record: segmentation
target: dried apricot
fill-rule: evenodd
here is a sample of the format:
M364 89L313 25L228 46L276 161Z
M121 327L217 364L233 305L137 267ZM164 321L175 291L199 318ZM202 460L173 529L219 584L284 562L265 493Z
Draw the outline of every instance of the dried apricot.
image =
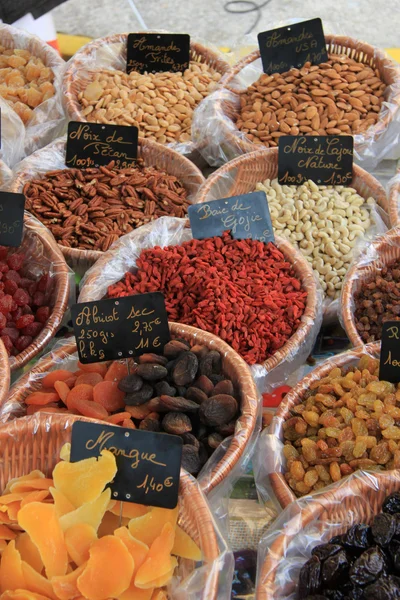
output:
M32 541L37 547L44 565L47 577L51 577L57 575L65 575L68 564L68 556L63 533L54 505L35 502L31 502L21 509L18 514L18 523L29 535Z
M84 400L93 401L93 387L87 384L81 384L71 389L66 399L67 407L71 410L75 408L75 403L79 400Z
M80 523L86 523L92 526L97 531L107 509L110 499L111 492L108 487L101 495L91 502L85 503L74 511L60 517L60 522L61 528L65 531L74 525Z
M22 588L25 586L25 582L22 567L22 563L20 554L16 548L14 541L10 541L2 554L0 568L0 589L2 593L8 590L14 590Z
M123 362L115 361L110 365L104 377L104 381L113 381L118 382L129 374L127 366L126 361Z
M72 600L80 596L80 592L77 586L77 581L80 576L83 572L87 564L83 564L76 569L66 575L53 577L51 581L54 592L56 597L60 600Z
M49 580L42 575L30 565L28 563L23 561L22 564L22 569L24 580L24 585L26 589L34 593L40 594L53 600L57 600L57 596L54 594L52 585Z
M125 545L121 540L114 536L106 536L93 543L90 549L90 557L82 573L79 577L77 583L80 593L89 600L106 600L109 598L118 598L129 586L131 582L134 566L133 560Z
M172 554L183 558L190 559L196 561L200 561L202 558L202 553L200 549L197 545L192 539L182 528L177 525L175 529L175 535L174 544L171 552Z
M137 428L131 419L124 419L124 421L122 423L122 427L126 428L135 429Z
M154 507L146 514L140 517L135 518L130 521L128 525L130 533L135 538L150 546L156 538L160 536L163 526L167 523L169 523L175 527L178 515L178 506L174 509L169 509L157 507Z
M79 360L78 362L78 367L81 371L89 373L98 373L104 378L108 370L108 364L106 363L98 363L82 364Z
M83 384L87 384L92 386L93 388L97 384L103 381L103 378L99 373L95 372L87 372L89 373L84 373L77 378L76 381L75 385Z
M59 396L57 392L49 392L37 391L28 395L25 399L25 404L29 405L42 406L56 402L59 400Z
M102 381L93 387L93 400L104 407L109 412L114 412L124 407L125 405L124 401L125 393L118 389L118 384L111 381Z
M82 415L87 417L101 420L106 418L110 415L105 408L99 404L89 400L80 399L74 401L74 408Z
M93 542L98 539L96 531L92 526L85 523L78 523L65 531L65 541L68 553L74 563L78 566L80 566L86 562L89 558L89 550Z
M60 398L64 404L66 404L66 400L68 395L70 391L70 388L66 382L64 381L59 380L54 383L54 387Z
M113 424L119 424L123 422L124 420L129 419L131 415L127 412L122 412L120 413L116 413L112 415L111 415L104 419L107 422Z
M20 554L23 561L27 563L39 573L42 571L44 565L39 552L37 548L31 539L28 533L24 532L19 535L15 541L16 547Z
M170 573L172 567L171 551L173 547L175 534L175 527L170 523L166 523L163 527L160 535L154 541L151 546L144 562L137 571L135 578L135 585L140 588L155 587L160 587L157 585L152 585L152 582Z
M48 388L54 387L54 383L57 381L65 381L71 376L71 372L67 370L62 369L58 369L47 373L41 382L43 387L50 387Z

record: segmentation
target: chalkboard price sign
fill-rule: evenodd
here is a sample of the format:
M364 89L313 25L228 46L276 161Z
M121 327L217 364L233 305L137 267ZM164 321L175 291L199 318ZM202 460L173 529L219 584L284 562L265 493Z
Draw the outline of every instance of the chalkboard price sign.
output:
M24 194L20 193L15 193L0 191L0 245L7 246L16 247L20 246L22 240L25 200Z
M293 68L302 68L305 63L310 61L314 66L328 60L326 45L321 18L314 19L305 21L291 25L264 32L258 34L258 40L263 67L263 71L268 74L285 72Z
M127 72L136 71L141 73L150 72L183 72L189 67L190 57L190 36L187 34L143 33L132 33L128 35L127 52Z
M137 158L138 138L138 129L133 126L108 125L93 123L84 123L71 121L68 126L68 133L66 151L66 166L72 168L90 168L108 165L111 161L115 161L116 168L127 168L133 166Z
M202 203L189 206L188 212L193 235L197 240L221 235L225 231L230 230L233 238L238 239L256 239L267 243L275 240L267 200L265 192L261 191Z
M130 429L107 425L82 422L75 422L72 428L71 449L71 463L92 457L99 457L102 450L108 450L116 456L117 473L110 485L111 489L111 498L118 501L126 501L145 505L162 507L171 509L177 506L183 440L178 436Z
M76 304L71 307L73 326L77 344L80 361L85 364L138 356L144 353L162 353L164 345L170 340L167 314L163 294L159 292L141 294L115 299L107 299L98 301Z
M382 324L381 345L379 379L382 380L396 383L400 382L400 321L387 321Z
M279 140L278 163L278 179L280 184L293 185L299 185L306 181L311 180L320 185L347 185L351 183L353 175L353 136L281 136Z

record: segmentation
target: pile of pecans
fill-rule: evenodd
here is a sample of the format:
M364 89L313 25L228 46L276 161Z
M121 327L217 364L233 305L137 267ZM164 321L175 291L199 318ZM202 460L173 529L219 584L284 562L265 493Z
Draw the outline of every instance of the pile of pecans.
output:
M292 69L284 73L264 74L244 92L240 96L240 111L235 124L254 143L272 147L277 146L279 137L285 135L338 135L343 134L352 135L362 133L377 122L384 97L386 86L380 77L379 71L344 55L330 54L328 62L312 66L308 62L300 69Z
M23 189L26 199L26 209L34 215L49 228L57 241L63 246L75 248L105 251L121 236L161 216L185 217L188 205L187 191L177 178L153 167L145 167L139 159L135 166L124 169L117 169L113 161L106 167L82 169L67 169L48 172L43 177L26 183Z
M386 321L400 320L400 261L397 259L381 269L380 273L365 281L363 283L359 292L355 294L354 299L355 308L354 315L357 330L364 343L368 343L381 339L382 324Z
M55 89L53 83L54 75L51 69L45 66L41 59L32 55L28 50L22 49L8 49L0 45L0 94L12 107L25 124L29 121L35 108L55 94Z
M307 303L307 292L283 254L273 243L266 244L253 239L237 240L232 238L228 231L221 236L200 240L194 239L182 244L163 248L157 247L143 250L137 260L135 272L127 272L122 280L108 287L108 297L116 298L141 293L160 291L164 294L169 320L195 326L221 337L250 364L261 363L271 356L286 343L299 327Z
M379 361L363 354L356 366L348 368L334 367L327 376L311 384L308 396L291 410L292 416L283 423L283 435L285 443L283 452L286 462L285 479L298 497L336 481L358 469L395 469L400 467L400 385L378 380Z
M82 115L88 122L124 125L133 125L139 128L139 138L149 138L163 144L173 142L188 142L191 138L191 127L193 111L201 100L214 90L222 75L207 64L191 61L188 69L183 73L155 73L143 74L133 71L128 74L119 70L103 70L95 73L93 79L78 96L78 100L82 106Z

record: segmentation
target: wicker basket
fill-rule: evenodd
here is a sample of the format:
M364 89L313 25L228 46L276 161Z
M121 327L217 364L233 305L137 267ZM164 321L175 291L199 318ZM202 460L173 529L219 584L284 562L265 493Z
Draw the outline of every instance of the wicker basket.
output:
M190 326L170 323L170 329L173 338L177 337L205 345L220 352L223 357L223 372L235 382L240 393L241 407L241 415L237 422L234 436L224 457L214 468L207 478L201 484L203 492L208 493L216 486L229 474L246 451L247 446L257 428L257 418L259 407L258 392L248 367L241 357L223 341L213 335ZM3 421L26 414L24 400L29 394L41 388L40 375L55 367L59 368L61 360L76 353L76 345L74 341L53 352L42 360L28 373L21 377L11 390L6 403L3 407L1 421Z
M39 414L13 421L1 427L0 432L0 487L2 491L10 479L24 475L35 469L41 469L47 477L51 477L52 470L59 460L60 450L64 443L69 442L71 438L71 429L74 422L83 419L71 416ZM195 481L188 473L181 471L179 497L179 512L178 523L199 545L203 553L204 563L208 563L209 567L204 577L204 591L202 597L206 600L217 600L218 588L218 570L212 563L218 559L220 555L216 532L210 510Z
M41 247L38 251L38 258L42 255L52 264L54 283L52 309L51 314L42 331L35 337L30 345L18 355L9 357L9 361L11 372L19 369L25 365L33 358L37 356L54 336L61 324L65 313L68 307L70 292L70 272L66 263L53 237L48 230L37 222L29 213L25 213L24 226L24 234L38 238ZM30 258L36 258L34 254Z
M389 212L390 222L393 227L400 225L400 169L399 169L396 176L396 180L391 186L389 190L388 196L389 206Z
M90 55L94 55L97 50L113 44L121 44L122 53L125 55L128 33L121 33L94 40L86 45L74 55L69 64L69 66L65 73L63 85L65 94L65 107L68 118L75 121L86 121L87 119L82 116L82 107L78 100L79 93L84 90L93 77L95 71L87 68L87 61ZM215 52L209 48L197 42L190 41L190 60L207 64L218 72L223 76L229 72L230 65ZM185 142L186 149L185 154L196 160L196 152L194 142ZM78 71L85 72L85 77L81 78L77 77Z
M10 380L10 374L9 361L8 354L0 338L0 409L6 400L9 392Z
M332 537L346 532L350 524L363 523L370 524L373 518L381 509L382 504L387 495L400 489L400 482L398 475L392 477L386 473L373 473L373 483L368 475L361 474L352 478L327 492L320 493L285 524L284 530L278 534L267 551L267 555L264 561L259 566L256 595L257 600L284 600L296 590L298 574L292 571L285 578L286 587L281 580L283 569L290 564L291 569L305 562L310 556L311 547L309 543L300 546L298 540L298 534L309 532L315 540L318 531L321 536L321 543L326 542ZM327 522L331 527L327 527Z
M379 357L379 344L374 343L354 349L336 356L327 360L298 382L286 396L280 405L272 422L268 433L278 438L283 442L283 422L292 416L290 411L295 406L301 403L307 396L311 384L326 376L334 367L346 367L355 364L362 355L367 353L375 357ZM269 475L270 482L275 495L283 509L292 502L296 500L296 496L288 485L282 473L276 472Z
M400 81L400 73L397 65L382 51L364 42L345 36L325 35L328 54L345 54L359 62L378 69L383 82L388 86ZM254 144L243 133L239 138L221 119L220 125L226 144L238 149L241 153L245 153L260 149L261 144ZM256 50L237 63L221 81L221 85L231 91L237 93L238 89L233 86L233 80L243 68L260 58L260 51ZM384 133L393 119L395 112L387 110L374 126L370 127L364 135L373 140ZM217 100L215 111L224 113L228 120L234 121L238 115L239 103L229 103ZM400 108L400 94L398 91L391 94L386 100ZM355 151L360 150L362 146L355 136ZM265 146L265 150L271 150ZM260 76L262 71L260 67Z
M345 278L342 290L341 299L341 318L348 337L353 345L356 347L364 344L357 330L354 315L354 296L361 290L364 283L380 273L381 269L390 263L395 260L400 260L400 227L395 227L383 235L375 239L349 270ZM377 257L365 264L366 258L371 252Z
M145 166L151 166L175 176L180 180L190 195L194 197L198 190L205 180L199 169L189 160L174 150L152 141L147 140L145 141L139 141L138 150L138 157L143 159ZM104 253L100 251L65 247L60 243L61 250L69 266L79 275L83 275ZM36 177L41 176L32 172L32 170L27 171L20 170L12 182L11 187L11 191L16 192L21 192L25 184ZM60 153L64 153L66 142L65 138L60 138L42 150L48 152L53 148ZM33 155L40 159L40 150ZM29 157L24 162L29 169Z

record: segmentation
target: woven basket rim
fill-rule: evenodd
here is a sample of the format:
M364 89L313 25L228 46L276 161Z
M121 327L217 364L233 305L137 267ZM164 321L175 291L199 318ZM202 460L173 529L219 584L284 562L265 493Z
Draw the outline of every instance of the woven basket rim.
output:
M337 46L341 49L342 53L344 48L348 48L355 51L359 50L364 54L375 58L382 63L383 67L379 69L382 75L382 79L386 84L385 77L392 71L397 74L396 79L400 85L400 67L382 50L367 43L351 37L331 34L325 34L326 43L330 52ZM250 141L244 133L241 138L235 135L238 130L230 117L226 115L224 108L224 101L220 99L216 99L215 104L215 111L223 114L225 118L234 126L236 132L232 133L230 127L225 124L224 119L220 119L220 126L224 132L224 137L228 140L234 140L234 144L239 147L242 152L251 152L260 149L260 144L256 144ZM221 88L238 95L238 89L233 88L230 83L235 76L245 67L260 58L260 52L258 48L237 62L221 80ZM386 111L385 117L381 118L362 135L368 135L372 140L384 133L394 118L395 111ZM391 94L390 98L391 102L397 106L397 111L400 107L400 91L396 91ZM264 151L268 152L272 149L265 147ZM358 144L356 138L354 142L356 148Z
M344 328L353 346L363 345L364 343L357 330L354 315L354 308L353 306L355 289L358 280L365 281L371 278L372 273L378 273L383 267L394 260L382 255L383 250L394 246L399 248L399 260L400 258L400 224L395 227L374 239L358 258L356 262L351 266L346 276L342 290L340 302L340 310ZM377 254L375 259L366 265L361 264L365 261L366 253L371 251L371 246ZM379 346L380 348L380 341L378 341Z
M369 354L378 358L380 347L379 343L372 343L364 346L359 346L327 359L299 381L287 394L279 406L269 431L270 435L275 435L283 443L280 424L290 417L290 412L291 408L299 404L309 390L312 383L319 380L328 374L333 367L342 367L353 361L358 359L364 354ZM296 497L287 483L281 472L270 473L269 479L274 493L282 508L286 508L290 503L296 500ZM283 452L280 448L279 452Z
M199 481L202 491L206 494L210 493L233 469L244 453L256 429L259 409L259 395L249 368L241 357L227 344L214 335L191 326L170 322L169 326L173 337L187 337L211 348L217 349L221 354L223 359L229 363L237 374L237 380L240 384L241 400L241 415L238 420L232 441L224 456L206 477ZM73 339L40 360L29 373L22 376L11 389L7 401L11 405L16 403L21 404L28 393L40 388L40 382L32 382L32 376L46 372L55 364L55 360L63 358L76 352L76 343Z

